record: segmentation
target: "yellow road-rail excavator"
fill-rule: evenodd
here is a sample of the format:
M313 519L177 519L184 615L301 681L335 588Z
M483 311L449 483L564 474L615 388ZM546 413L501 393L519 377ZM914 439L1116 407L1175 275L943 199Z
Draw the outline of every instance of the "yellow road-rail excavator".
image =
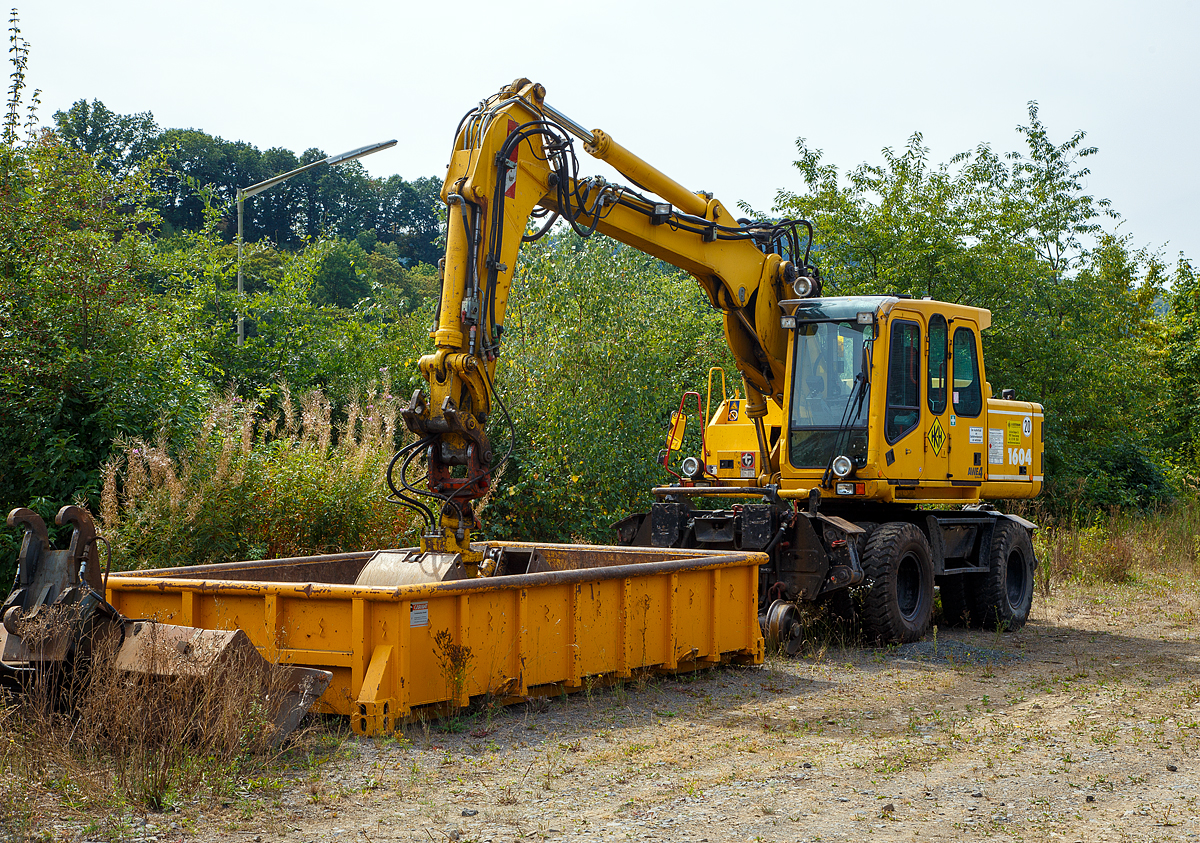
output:
M597 130L589 131L547 104L543 87L521 78L470 111L458 127L444 188L449 228L432 350L418 362L426 382L402 411L415 440L396 454L387 473L395 500L419 513L426 524L420 547L101 574L95 529L85 509L65 506L56 520L74 528L69 549L54 550L43 519L28 509L12 510L7 523L24 531L14 589L0 608L0 686L25 690L55 676L65 696L84 686L68 678L107 651L130 682L219 683L225 670L259 681L281 740L310 706L349 716L356 733L391 733L416 711L452 711L476 698L518 701L648 670L675 672L721 663L761 664L766 643L795 653L803 604L820 601L839 612L857 612L871 638L886 642L911 641L926 633L938 586L946 621L1018 629L1030 611L1035 564L1031 523L983 502L1036 496L1042 483L1043 415L1040 405L992 395L979 341L991 318L984 309L902 296L823 296L820 274L808 259L814 231L805 220L740 220L713 196L686 189ZM508 415L494 385L518 248L561 221L583 236L600 232L690 272L719 311L741 382L733 396L709 389L699 452L683 455L685 409L700 406L700 395L685 395L668 435L664 464L677 469L673 483L655 489L649 510L617 523L615 546L556 545L473 537L475 502L489 491L506 457L486 435L490 418ZM575 140L633 185L578 177Z
M596 129L590 131L546 103L544 87L520 78L470 111L458 126L442 194L448 208L448 235L432 350L418 361L428 388L417 390L402 415L417 440L396 455L389 476L396 499L425 517L420 559L442 577L488 576L486 553L472 543L473 503L489 491L502 459L485 432L489 417L505 409L493 386L502 350L506 309L520 244L538 238L560 220L585 237L598 231L691 273L724 319L724 332L742 381L738 395L707 407L701 451L682 460L674 484L654 489L651 509L614 525L620 545L766 552L770 561L759 569L759 613L769 640L791 649L799 633L799 603L821 600L844 612L854 603L870 636L888 642L919 639L930 626L937 584L947 622L1016 629L1031 610L1035 562L1030 521L998 511L984 501L1035 497L1042 484L1044 417L1041 405L1017 400L1008 389L996 398L986 375L979 334L991 324L988 310L901 295L823 296L820 272L809 261L814 230L805 220L741 220L712 195L688 190ZM612 165L632 186L577 175L576 138L589 154ZM411 481L408 471L418 459L427 463L427 484ZM668 438L668 451L683 440L677 421Z

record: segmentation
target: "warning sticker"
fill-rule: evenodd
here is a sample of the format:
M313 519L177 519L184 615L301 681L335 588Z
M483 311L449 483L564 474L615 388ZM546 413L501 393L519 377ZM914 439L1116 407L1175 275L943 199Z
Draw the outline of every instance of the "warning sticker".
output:
M988 461L989 465L1004 465L1004 431L1001 429L988 429Z
M742 452L740 459L741 478L752 478L756 476L755 468L756 456L756 452Z
M727 414L727 421L732 422L738 421L740 413L740 401L736 399L729 400Z
M982 444L984 441L983 427L969 427L969 444Z
M429 625L428 609L429 605L428 601L415 601L410 604L410 627L420 627Z
M927 436L930 446L933 450L934 456L940 456L940 452L945 442L946 436L938 418L936 416Z
M1007 444L1010 446L1017 446L1021 445L1022 433L1021 435L1022 422L1019 420L1009 420L1006 422L1007 430Z

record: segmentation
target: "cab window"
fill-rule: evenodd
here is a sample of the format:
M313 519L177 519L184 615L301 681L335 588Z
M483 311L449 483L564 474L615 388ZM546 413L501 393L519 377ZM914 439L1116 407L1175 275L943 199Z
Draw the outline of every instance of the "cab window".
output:
M960 327L954 331L953 346L953 386L952 399L954 411L957 415L972 417L980 415L983 405L977 353L976 337L972 328Z
M932 415L940 415L945 411L947 400L947 352L948 328L946 318L940 314L935 314L929 318L928 329L929 342L928 373L929 383L927 400Z
M920 416L920 326L914 322L896 321L892 327L888 369L887 402L885 417L885 438L892 444L917 427Z

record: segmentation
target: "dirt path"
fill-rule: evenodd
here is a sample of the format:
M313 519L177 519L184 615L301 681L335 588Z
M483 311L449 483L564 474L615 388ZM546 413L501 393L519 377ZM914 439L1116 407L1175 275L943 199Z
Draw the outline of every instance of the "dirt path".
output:
M762 669L723 669L692 677L658 679L474 717L459 734L431 725L413 727L402 740L346 740L334 759L211 811L153 815L131 837L209 841L509 841L518 839L715 841L954 840L1174 841L1200 839L1200 647L1195 643L1200 597L1194 582L1186 592L1166 591L1164 581L1104 589L1070 589L1038 603L1030 626L1015 635L945 631L915 647L884 650L829 648L801 659L772 658Z

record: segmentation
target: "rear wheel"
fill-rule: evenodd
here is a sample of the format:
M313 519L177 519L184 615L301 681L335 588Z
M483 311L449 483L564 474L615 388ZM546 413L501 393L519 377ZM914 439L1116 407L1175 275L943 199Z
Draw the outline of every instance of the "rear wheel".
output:
M927 632L932 617L934 580L930 549L925 536L916 525L900 522L883 524L873 532L867 542L863 563L867 587L863 600L863 618L868 636L884 643L915 641Z
M1020 525L1007 519L998 519L994 526L988 563L990 569L982 576L977 595L982 625L986 628L997 628L1014 631L1026 624L1031 609L1034 585L1034 557L1032 544L1028 531Z

